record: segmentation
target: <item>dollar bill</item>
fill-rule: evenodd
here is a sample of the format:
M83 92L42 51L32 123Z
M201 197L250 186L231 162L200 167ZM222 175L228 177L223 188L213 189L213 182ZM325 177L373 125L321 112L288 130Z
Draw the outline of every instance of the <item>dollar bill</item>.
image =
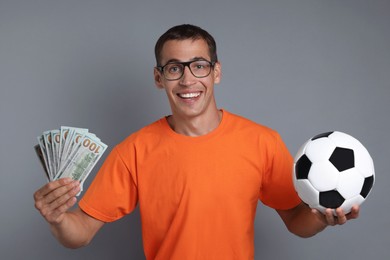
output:
M37 155L44 170L46 174L47 180L50 181L50 177L51 178L47 169L46 163L41 148L39 144L38 144L34 146L34 149Z
M58 170L60 161L58 154L59 154L60 146L60 130L59 130L56 129L51 131L51 137L53 160L52 165L53 163L53 171L55 174Z
M61 156L60 163L60 167L58 168L62 168L63 165L71 155L72 154L78 149L80 140L84 137L84 135L88 133L88 129L83 128L65 127L61 127L61 129L64 129L64 134L66 130L66 128L69 132L69 133L65 139L64 147Z
M44 162L45 163L41 165L44 166L45 173L47 174L48 180L52 180L52 176L49 168L47 154L46 148L44 140L43 135L41 135L37 137L38 143L38 145L35 146L35 150L37 155L39 159L43 158ZM38 147L36 146L39 146L39 150L38 151Z
M106 145L92 135L87 133L83 137L77 144L77 148L67 159L63 164L61 168L53 179L57 179L67 177L71 177L72 179L80 181L81 185L83 183L91 171L106 149L107 147Z
M46 150L46 156L47 160L48 168L51 178L53 178L55 174L55 172L53 164L53 155L54 157L53 150L51 136L51 132L52 130L48 131L43 132L43 139Z
M70 127L66 126L60 126L62 128L45 131L37 137L38 144L34 146L35 151L46 174L48 181L51 181L66 177L69 177L80 182L81 190L86 179L107 148L107 145L102 142L95 134L91 133L85 128Z
M60 149L59 153L60 163L61 161L62 156L64 149L64 148L67 138L69 134L70 129L67 127L61 126L60 131Z

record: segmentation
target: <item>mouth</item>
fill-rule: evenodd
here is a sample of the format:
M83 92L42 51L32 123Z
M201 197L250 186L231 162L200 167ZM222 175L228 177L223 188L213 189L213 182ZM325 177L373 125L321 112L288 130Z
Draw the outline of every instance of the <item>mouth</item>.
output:
M198 98L201 94L201 92L192 92L188 93L178 93L177 96L183 99L193 99Z

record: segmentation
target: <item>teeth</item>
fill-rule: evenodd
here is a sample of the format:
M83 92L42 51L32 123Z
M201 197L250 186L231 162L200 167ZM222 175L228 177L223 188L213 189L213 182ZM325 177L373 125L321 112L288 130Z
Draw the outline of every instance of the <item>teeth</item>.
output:
M200 92L196 92L194 93L188 93L180 94L178 95L182 98L194 98L199 96L200 94Z

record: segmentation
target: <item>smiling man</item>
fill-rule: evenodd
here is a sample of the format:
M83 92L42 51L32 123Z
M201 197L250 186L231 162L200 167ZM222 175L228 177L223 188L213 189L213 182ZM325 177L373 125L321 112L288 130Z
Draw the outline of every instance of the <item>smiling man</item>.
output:
M217 107L214 95L214 85L221 82L221 66L218 60L215 42L212 36L201 28L191 25L180 25L172 28L162 35L156 43L155 52L157 64L154 70L155 86L166 91L172 113L132 134L114 148L102 166L93 182L75 210L69 210L76 202L75 196L80 190L78 183L65 178L45 185L34 194L35 205L48 222L55 237L65 246L75 248L88 244L104 223L115 221L130 213L139 204L141 215L144 252L147 259L254 259L254 222L257 205L259 200L276 210L290 232L302 237L311 237L330 225L343 224L349 219L358 218L359 208L355 207L347 216L338 208L336 218L329 209L325 215L310 209L300 201L293 187L291 174L292 158L278 132Z
M190 136L197 136L206 134L216 128L219 124L222 117L222 112L217 109L214 94L214 84L220 83L221 71L221 67L217 59L216 55L211 54L208 43L203 39L184 38L183 36L179 35L165 42L163 36L156 46L156 56L158 65L154 71L155 81L157 86L166 91L172 111L172 116L168 117L168 121L173 130L178 133ZM215 46L212 38L209 38L210 45Z

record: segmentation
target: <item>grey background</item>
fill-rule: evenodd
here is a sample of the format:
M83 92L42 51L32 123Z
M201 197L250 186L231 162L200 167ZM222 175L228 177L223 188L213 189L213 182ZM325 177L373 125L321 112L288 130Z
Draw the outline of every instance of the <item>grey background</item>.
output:
M311 239L302 239L289 234L274 211L259 204L255 225L256 259L387 259L390 254L389 182L388 163L389 159L390 65L390 0L362 0L208 1L202 0L185 2L176 0L162 1L99 0L41 1L0 0L0 120L1 124L0 183L0 240L0 259L143 259L139 212L134 213L115 223L106 225L88 247L76 250L65 249L52 238L47 225L35 209L32 196L33 192L45 183L44 175L33 150L37 135L43 131L64 125L86 127L97 134L111 148L132 132L170 112L165 93L155 88L152 75L154 65L153 46L158 37L174 24L193 23L205 28L216 38L223 71L223 80L215 89L219 106L271 127L279 131L293 155L305 140L316 134L330 130L339 130L355 136L366 146L374 159L376 170L376 181L373 192L363 206L360 218L341 227L329 228ZM89 178L92 179L102 160Z

